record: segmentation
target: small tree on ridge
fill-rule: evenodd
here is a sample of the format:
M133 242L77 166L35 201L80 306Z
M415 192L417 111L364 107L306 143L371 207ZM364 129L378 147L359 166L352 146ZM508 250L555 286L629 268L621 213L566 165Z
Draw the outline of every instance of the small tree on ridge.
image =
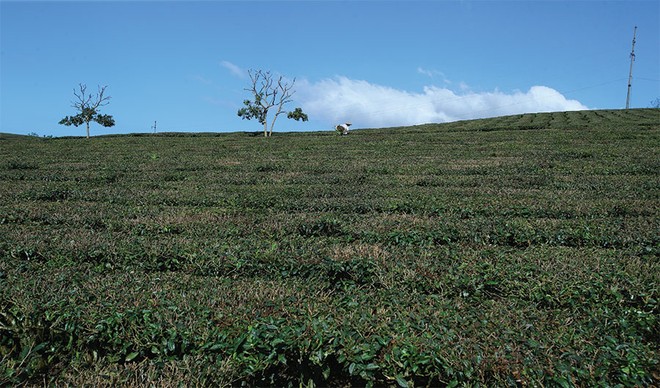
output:
M79 113L74 116L67 116L60 121L59 124L68 126L73 125L77 127L82 124L86 124L86 134L88 139L90 137L89 124L92 120L105 127L111 127L115 125L115 121L111 115L99 114L99 107L109 104L110 96L103 96L107 86L98 87L98 94L95 95L86 93L86 84L79 84L79 93L75 88L73 92L78 101L72 102L72 107L76 109Z
M283 81L282 75L275 81L270 71L254 70L248 70L252 84L250 88L245 88L254 95L254 100L244 100L245 107L238 110L238 117L249 120L255 118L264 126L264 137L272 136L274 125L277 118L280 114L287 113L287 118L297 120L308 121L308 116L298 107L292 111L286 112L284 106L292 101L291 97L295 93L292 89L295 83L295 77L290 84ZM268 128L268 113L271 108L276 108L276 112L272 119L269 131Z

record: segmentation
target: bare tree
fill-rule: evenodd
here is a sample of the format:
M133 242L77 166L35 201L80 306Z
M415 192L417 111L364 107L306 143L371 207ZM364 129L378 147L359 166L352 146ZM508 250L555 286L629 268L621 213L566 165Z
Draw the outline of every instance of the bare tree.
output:
M77 127L85 122L87 138L90 137L89 124L92 120L106 127L112 127L116 123L111 115L104 115L99 113L99 108L109 104L110 96L104 96L107 86L99 87L96 95L86 93L87 86L84 84L79 84L79 92L75 88L73 92L77 100L72 102L72 107L76 109L79 113L74 116L67 116L58 123L69 126L73 125Z
M245 107L239 109L238 116L249 120L255 117L264 127L264 137L272 136L274 125L277 118L280 114L287 113L287 118L297 120L307 121L308 117L300 108L296 108L292 111L288 112L284 111L284 106L292 101L291 97L296 92L292 89L295 83L295 77L290 84L283 80L283 76L279 76L276 82L270 71L256 70L248 70L252 84L250 88L246 88L254 97L254 101L246 100L244 102ZM269 131L268 129L268 114L271 108L275 108L276 112L273 116Z

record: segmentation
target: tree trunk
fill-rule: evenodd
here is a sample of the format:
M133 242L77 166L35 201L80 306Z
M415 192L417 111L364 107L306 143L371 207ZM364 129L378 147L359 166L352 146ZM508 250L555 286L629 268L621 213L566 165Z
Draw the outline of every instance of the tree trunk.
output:
M281 107L278 109L278 113L274 116L270 127L269 136L272 136L273 131L275 122L277 118L281 111Z
M273 119L268 136L271 137L273 132L273 128L277 117L276 115Z
M86 132L87 138L90 138L89 123L89 121L87 121L86 124Z
M267 126L267 122L264 122L264 137L268 137Z

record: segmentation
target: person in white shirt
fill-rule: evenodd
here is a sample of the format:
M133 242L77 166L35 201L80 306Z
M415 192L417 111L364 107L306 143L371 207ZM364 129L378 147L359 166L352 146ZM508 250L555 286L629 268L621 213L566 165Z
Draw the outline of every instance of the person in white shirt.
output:
M336 128L337 131L341 133L341 135L347 135L349 132L349 128L352 124L349 122L346 123L337 125Z

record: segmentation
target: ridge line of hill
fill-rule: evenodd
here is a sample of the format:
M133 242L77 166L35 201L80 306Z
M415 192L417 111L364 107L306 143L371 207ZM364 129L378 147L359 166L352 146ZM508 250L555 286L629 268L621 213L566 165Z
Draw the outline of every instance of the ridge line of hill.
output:
M660 108L636 108L634 109L610 109L571 111L529 113L465 120L443 123L430 123L408 126L357 129L352 132L371 131L397 132L438 131L448 132L463 131L491 131L516 130L569 129L584 129L605 127L610 128L619 126L623 129L655 129L660 128ZM218 136L241 133L251 136L258 136L262 132L179 132L111 134L94 136L100 137L135 136L168 136L195 137ZM288 132L274 132L275 136L288 135L310 135L333 131L320 131ZM0 140L35 137L34 135L23 135L0 132ZM78 138L82 136L62 136L56 138Z

